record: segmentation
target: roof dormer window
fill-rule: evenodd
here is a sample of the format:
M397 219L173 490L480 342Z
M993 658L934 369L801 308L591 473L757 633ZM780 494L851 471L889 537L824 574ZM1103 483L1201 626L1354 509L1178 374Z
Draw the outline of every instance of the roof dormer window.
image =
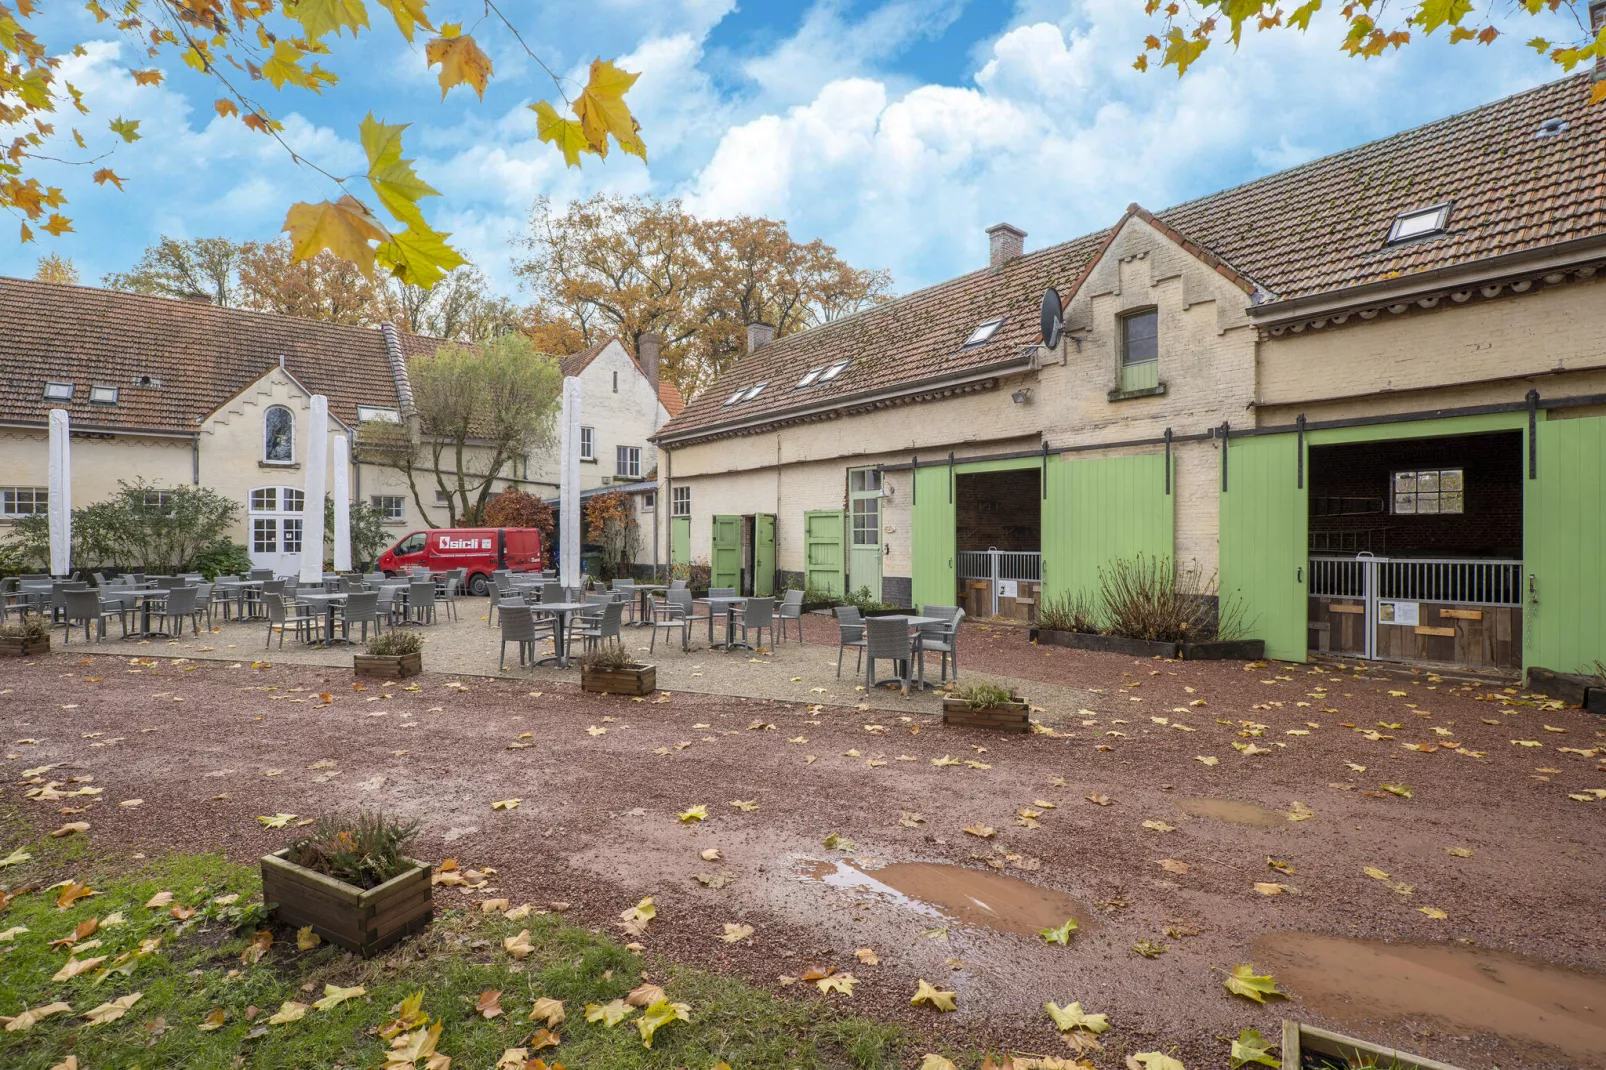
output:
M1450 206L1447 202L1436 206L1409 211L1396 216L1386 242L1391 245L1444 233Z
M70 382L47 382L44 387L44 398L48 400L63 401L71 401L74 395L75 385Z
M1005 321L1005 317L998 317L984 321L978 325L965 341L962 347L966 349L980 346L990 341Z

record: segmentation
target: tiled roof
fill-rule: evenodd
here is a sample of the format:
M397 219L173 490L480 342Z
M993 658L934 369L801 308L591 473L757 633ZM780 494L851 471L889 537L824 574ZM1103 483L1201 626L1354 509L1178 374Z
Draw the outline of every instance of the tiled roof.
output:
M1585 72L1455 116L1150 215L1135 205L1129 211L1189 246L1209 266L1244 289L1272 302L1370 283L1606 234L1606 107L1588 105L1591 75ZM1111 231L1107 230L1016 258L997 273L982 269L844 319L775 341L737 362L658 433L670 437L845 399L868 391L904 387L1004 361L1039 340L1037 311L1043 288L1054 285L1067 301ZM1397 214L1452 201L1445 236L1384 248ZM851 357L851 367L826 387L795 388L805 372ZM962 341L978 323L1000 315L1008 319L989 344L960 352ZM1564 119L1569 129L1554 138L1535 137L1543 119ZM733 394L761 383L768 384L754 400L725 405Z
M573 377L582 374L590 364L614 339L610 337L576 353L563 355L557 357L564 377Z
M358 403L397 407L396 389L380 331L218 307L207 303L0 277L0 420L43 425L51 408L66 407L74 422L87 426L192 434L206 417L280 363L308 389L328 396L331 415L354 427ZM44 398L45 381L75 383L73 400L65 404ZM120 394L115 406L89 402L91 385L117 386ZM158 385L136 385L146 375Z
M671 418L679 414L685 407L686 403L678 387L672 382L666 379L660 381L658 389L660 403L664 406Z

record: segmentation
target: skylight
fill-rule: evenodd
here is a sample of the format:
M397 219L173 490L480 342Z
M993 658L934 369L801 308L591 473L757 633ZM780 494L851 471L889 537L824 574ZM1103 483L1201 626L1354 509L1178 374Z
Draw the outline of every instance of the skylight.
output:
M722 407L727 407L736 403L742 400L745 390L738 390L724 403Z
M800 389L811 385L818 379L824 369L820 368L815 368L805 373L797 383L796 388Z
M1446 225L1450 205L1447 203L1423 209L1418 209L1400 214L1394 220L1388 239L1389 245L1443 232Z
M742 400L749 401L757 397L764 389L767 385L767 382L760 382L747 390L743 395Z
M984 321L976 328L964 342L963 348L970 348L984 344L992 338L1004 322L1004 316Z
M74 384L70 382L50 382L46 381L44 389L44 398L51 400L71 401L74 393Z
M400 414L398 410L392 407L368 405L358 405L356 411L359 422L379 421L396 424L400 424Z
M832 381L842 373L850 364L852 360L843 360L829 366L821 372L819 381L822 383Z
M102 404L114 404L118 403L119 388L114 386L95 385L90 388L89 400L93 403Z

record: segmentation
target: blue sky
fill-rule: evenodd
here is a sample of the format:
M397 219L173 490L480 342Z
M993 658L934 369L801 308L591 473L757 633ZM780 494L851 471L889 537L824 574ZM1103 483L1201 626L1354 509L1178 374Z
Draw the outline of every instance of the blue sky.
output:
M295 150L335 174L360 169L355 127L367 110L390 122L413 122L407 143L422 175L444 193L426 209L505 293L518 295L510 261L534 198L560 200L601 191L677 196L704 215L763 214L787 220L798 239L823 238L859 266L890 268L900 292L941 280L985 263L987 226L1005 220L1027 230L1030 250L1108 225L1132 201L1160 208L1486 102L1556 77L1555 68L1510 35L1491 48L1430 42L1366 64L1338 53L1333 19L1319 15L1309 35L1250 35L1236 56L1219 44L1181 81L1169 70L1140 74L1129 67L1149 26L1138 0L824 0L811 4L723 0L567 0L505 6L535 51L553 68L577 79L597 54L643 74L630 97L650 153L648 164L618 152L574 171L537 139L529 102L556 97L551 83L506 34L482 33L496 71L484 100L457 88L443 101L419 41L410 47L372 3L375 32L340 42L324 63L342 77L324 96L266 90ZM132 49L71 3L34 22L45 42L58 50L82 40L88 51L63 67L96 111L86 135L117 115L142 120L143 141L119 147L110 164L129 181L127 194L92 184L89 168L56 168L39 176L69 193L76 233L19 247L12 227L0 236L0 275L31 275L37 255L53 249L73 258L87 283L128 266L160 235L269 239L277 232L290 202L330 197L333 187L268 140L213 114L214 86L179 66L158 89L135 88L126 68L141 65ZM473 19L484 7L458 0L437 0L434 17Z

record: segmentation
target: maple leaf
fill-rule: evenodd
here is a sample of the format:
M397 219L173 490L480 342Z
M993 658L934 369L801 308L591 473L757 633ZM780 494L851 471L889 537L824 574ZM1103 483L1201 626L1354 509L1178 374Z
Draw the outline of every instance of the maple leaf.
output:
M1383 790L1400 797L1409 798L1413 797L1412 789L1403 783L1399 784L1384 783L1380 785Z
M309 259L324 249L354 264L369 278L373 276L374 250L368 243L372 241L384 243L392 241L392 235L374 218L364 204L348 194L336 202L323 201L316 204L296 203L288 210L282 230L290 232L293 262Z
M57 898L58 909L65 910L81 899L98 894L86 885L70 880L63 888Z
M442 27L442 35L432 39L426 45L427 66L441 65L441 70L438 79L444 100L450 88L466 83L473 87L482 100L489 78L493 73L493 62L479 47L472 36L446 32L456 28L449 25Z
M561 1044L561 1037L544 1027L536 1030L526 1042L527 1046L532 1050L539 1051L549 1047L555 1047Z
M1218 764L1219 759L1213 756L1196 756L1194 760L1198 761L1208 766L1214 766Z
M277 1012L267 1019L267 1024L287 1024L301 1019L309 1009L309 1005L293 1001L284 1001Z
M656 915L656 910L651 897L646 897L636 905L622 912L620 916L624 922L626 931L634 935L644 932L648 924Z
M857 979L850 973L830 973L832 974L812 979L822 993L828 994L834 991L848 996L852 995L853 986L857 983Z
M839 850L846 852L854 851L855 845L853 840L841 836L834 831L826 836L822 845L828 849Z
M493 810L512 810L517 808L522 800L518 798L512 798L495 801L491 804Z
M917 991L910 1001L911 1005L927 1004L940 1012L953 1012L957 1010L956 1001L956 992L941 990L920 979L918 983Z
M214 103L214 109L220 117L237 117L239 114L239 109L235 102L227 99L217 99Z
M529 940L530 934L529 929L523 929L518 934L503 938L504 949L516 959L520 959L532 953L534 949Z
M621 999L616 999L604 1004L588 1004L585 1009L585 1017L587 1022L600 1022L610 1029L636 1011Z
M995 834L995 830L990 826L978 823L962 828L965 833L981 838L992 838Z
M1113 804L1113 800L1102 794L1094 793L1085 796L1086 801L1102 806L1108 806Z
M674 1021L689 1021L690 1006L684 1003L671 1003L666 999L662 999L645 1008L642 1017L636 1020L635 1024L642 1037L645 1048L651 1048L656 1030Z
M350 999L366 995L366 988L361 985L349 987L343 987L326 983L323 997L311 1004L317 1010L328 1010Z
M537 115L537 129L539 141L555 144L563 154L567 166L579 167L581 152L594 152L580 120L562 117L547 101L542 101L528 107Z
M1107 1015L1102 1013L1092 1014L1084 1012L1079 1002L1073 1002L1062 1008L1049 1001L1043 1005L1058 1030L1065 1032L1080 1029L1093 1033L1101 1033L1110 1029L1107 1020Z
M32 860L33 856L30 852L19 848L13 851L8 855L0 859L0 868L4 868L9 866L22 864Z
M1142 823L1142 827L1159 832L1167 832L1174 831L1175 827L1165 822L1157 820L1147 820Z
M623 98L638 78L639 74L623 71L610 62L597 58L591 65L588 83L573 103L573 109L580 122L589 145L599 156L606 157L608 149L607 140L611 134L622 150L646 160L646 148L639 135L639 123L635 120Z
M257 820L267 828L284 828L292 821L298 816L292 813L284 813L280 812L272 816L258 816Z
M409 43L414 39L415 26L421 26L428 31L434 29L423 9L427 6L427 0L374 0L382 7L390 12L399 30Z
M1068 919L1060 926L1041 929L1038 934L1046 943L1068 945L1072 934L1078 927L1076 919Z
M1290 810L1285 813L1289 821L1296 822L1312 819L1316 816L1315 811L1301 801L1295 800L1292 804Z
M226 1013L222 1007L215 1007L196 1027L198 1031L209 1032L222 1027L226 1021Z
M59 1001L24 1011L20 1014L7 1020L4 1028L9 1032L26 1031L43 1019L58 1014L71 1012L72 1008L70 1004Z
M706 804L696 804L681 812L677 813L677 819L682 823L705 820L708 816Z
M1253 1000L1258 1003L1264 1003L1266 996L1276 996L1286 998L1284 993L1277 989L1271 974L1255 975L1252 964L1238 964L1226 978L1223 983L1229 992Z
M93 174L93 180L98 184L104 184L109 182L116 186L120 191L124 189L122 184L124 180L109 168L103 168L96 170Z
M105 1024L121 1017L136 1003L142 998L142 994L137 992L122 996L115 1000L101 1004L82 1015L91 1026Z
M752 925L733 923L724 923L724 931L721 939L727 943L735 943L747 939L753 935L754 931Z
M141 120L126 120L120 117L108 124L111 131L119 136L126 142L130 143L142 139L138 131Z
M555 1028L561 1025L565 1019L565 1007L563 1001L545 997L541 997L536 1000L527 1020L531 1021L544 1020L549 1028Z
M1129 1070L1185 1070L1184 1065L1178 1060L1159 1052L1145 1052L1126 1056L1126 1064Z
M254 933L249 944L242 951L240 958L243 965L252 965L260 961L271 947L274 939L271 930L263 929Z
M862 965L873 966L879 964L879 958L872 948L865 947L855 949L855 956Z
M71 958L52 977L52 981L61 981L70 979L94 968L106 960L107 956L99 956L82 960Z
M49 834L53 838L64 838L80 832L88 831L91 826L88 822L79 822L66 823Z
M758 803L754 800L743 801L741 800L734 800L729 804L733 807L743 812L750 812L757 811L759 807Z
M316 933L311 925L300 927L297 932L297 949L303 951L310 950L318 946L321 942L321 937Z
M941 1055L934 1053L927 1053L924 1057L919 1070L958 1070L954 1063Z
M487 1019L492 1019L503 1014L503 1009L500 1004L500 990L485 990L480 993L475 1004L475 1012Z
M370 28L363 0L298 0L295 4L285 8L287 14L301 24L305 32L307 40L315 42L324 36L345 29L349 30L355 39L359 28Z
M647 982L645 982L628 992L624 1000L630 1005L639 1008L645 1008L666 998L665 990L661 986Z

